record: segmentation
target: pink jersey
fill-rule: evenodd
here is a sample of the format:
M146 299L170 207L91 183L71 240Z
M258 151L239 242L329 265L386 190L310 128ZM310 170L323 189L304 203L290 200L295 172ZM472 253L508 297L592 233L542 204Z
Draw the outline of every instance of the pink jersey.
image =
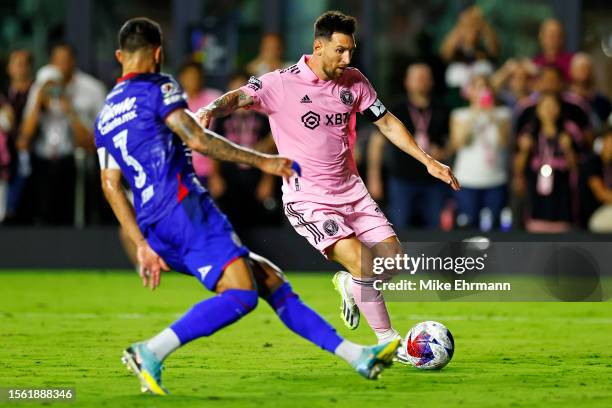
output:
M189 98L187 102L190 111L195 112L200 108L207 105L222 95L221 91L211 88L203 88L196 96ZM192 157L193 166L197 176L203 178L208 177L212 170L212 164L211 159L199 153L194 151ZM209 126L212 126L212 120Z
M365 185L357 172L352 152L356 137L355 112L376 111L375 118L381 117L385 109L377 98L376 92L364 75L356 68L348 68L338 80L321 81L306 63L310 57L305 55L293 66L265 74L258 79L253 78L241 89L255 100L254 108L268 114L271 130L280 155L287 157L299 163L302 170L301 178L296 176L283 182L283 199L285 203L301 201L338 204L355 202L368 194Z

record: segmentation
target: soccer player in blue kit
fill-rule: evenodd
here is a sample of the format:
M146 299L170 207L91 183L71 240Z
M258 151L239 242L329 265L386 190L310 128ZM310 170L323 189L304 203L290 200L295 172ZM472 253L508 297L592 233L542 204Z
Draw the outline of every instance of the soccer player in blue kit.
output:
M192 340L210 335L236 321L254 309L260 297L269 304L288 328L323 349L344 359L362 376L373 380L390 364L399 344L398 340L375 346L363 346L352 343L339 336L333 327L300 300L278 267L266 259L249 251L238 239L226 217L217 208L207 192L197 181L190 159L191 151L195 150L213 158L251 165L271 174L289 178L297 167L290 159L262 154L233 144L222 137L201 127L188 111L182 89L171 76L160 73L162 54L162 33L158 24L146 18L137 18L126 21L118 34L119 48L115 54L122 67L123 75L109 94L95 124L95 139L101 167L101 180L104 193L120 223L136 246L143 284L154 289L159 285L161 271L171 269L193 276L216 295L196 304L182 317L151 339L133 344L124 351L122 360L139 378L142 390L161 395L168 394L161 382L162 363L169 354ZM129 202L121 185L123 175L134 193L134 205Z

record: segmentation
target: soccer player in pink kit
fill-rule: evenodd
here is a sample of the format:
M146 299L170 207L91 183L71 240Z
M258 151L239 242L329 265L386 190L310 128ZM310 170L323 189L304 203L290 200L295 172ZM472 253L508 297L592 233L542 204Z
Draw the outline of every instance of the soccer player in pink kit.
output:
M372 258L377 257L393 257L404 252L391 225L369 194L364 183L357 172L352 152L356 137L355 124L357 111L369 118L390 141L425 165L429 173L458 190L459 185L449 167L433 159L417 146L412 136L400 121L384 107L371 84L360 71L349 66L355 47L355 19L336 11L329 11L320 16L315 23L315 35L312 55L305 55L293 66L265 74L258 79L252 77L246 86L227 93L196 113L204 128L212 118L226 115L239 108L252 108L266 113L269 117L273 136L280 154L293 159L301 165L302 174L286 179L283 186L283 198L286 214L297 232L303 236L327 258L343 265L349 272L341 271L334 276L334 285L342 297L342 318L347 327L354 329L359 325L360 310L381 343L400 336L392 327L382 293L373 287Z

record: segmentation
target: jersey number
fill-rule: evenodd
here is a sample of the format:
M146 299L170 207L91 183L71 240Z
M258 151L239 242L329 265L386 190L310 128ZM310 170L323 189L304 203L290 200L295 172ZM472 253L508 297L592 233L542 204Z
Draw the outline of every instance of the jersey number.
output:
M113 137L114 146L120 150L122 157L126 164L134 169L137 174L135 178L135 186L140 189L145 185L146 181L146 174L143 169L142 165L134 158L128 154L127 147L127 143L128 129L122 131Z

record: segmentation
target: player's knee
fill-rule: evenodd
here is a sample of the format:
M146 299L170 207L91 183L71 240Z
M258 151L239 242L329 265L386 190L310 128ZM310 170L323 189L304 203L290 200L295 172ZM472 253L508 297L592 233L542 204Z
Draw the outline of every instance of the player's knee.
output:
M356 273L361 270L362 259L361 258L361 251L352 248L340 251L336 250L329 252L328 250L328 256L330 260L340 263L342 265L354 275Z
M285 304L290 301L294 301L299 300L299 296L294 292L291 286L288 282L285 282L268 297L267 296L266 300L275 311L280 312Z
M225 296L229 298L235 303L237 310L239 310L241 315L246 314L255 309L258 303L258 292L255 290L229 289L222 293L222 296Z

